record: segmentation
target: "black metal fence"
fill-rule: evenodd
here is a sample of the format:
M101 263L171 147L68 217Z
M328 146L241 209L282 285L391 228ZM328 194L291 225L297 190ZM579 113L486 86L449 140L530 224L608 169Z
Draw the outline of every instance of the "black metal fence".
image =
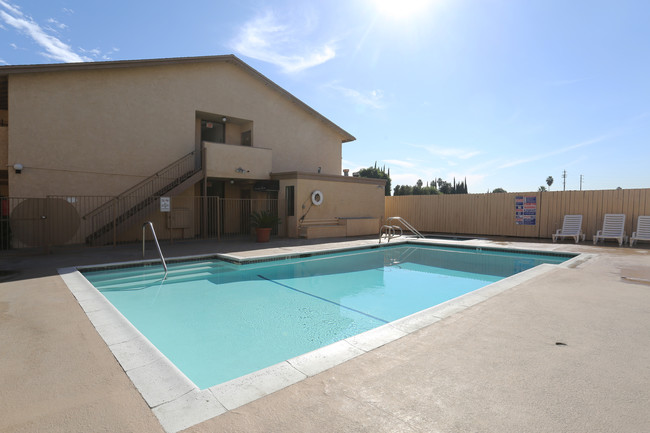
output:
M153 221L160 239L242 238L252 236L250 217L253 212L265 210L278 214L278 199L234 199L215 197L149 197L127 196L118 198L97 196L59 196L42 198L0 198L0 250L71 245L99 246L140 241L142 224L147 221Z

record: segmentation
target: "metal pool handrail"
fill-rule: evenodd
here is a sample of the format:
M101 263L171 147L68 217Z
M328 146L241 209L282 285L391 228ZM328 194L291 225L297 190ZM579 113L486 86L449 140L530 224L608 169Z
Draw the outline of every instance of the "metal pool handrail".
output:
M152 234L161 260L165 271L163 278L165 281L168 271L168 269L160 247L154 228L153 223L150 221L143 223L142 230L142 247L143 259L145 256L145 242L146 228L148 225L151 229Z
M419 238L424 238L424 236L409 223L404 219L398 216L387 218L386 222L387 223L380 228L379 239L380 244L381 240L384 235L386 236L388 243L392 237L398 237L402 235L402 230L401 226L390 224L394 221L400 223ZM394 232L397 228L400 232L399 236Z
M386 224L393 221L397 221L401 223L402 225L420 238L424 238L424 236L409 223L404 219L402 217L397 216L393 217L389 217L386 221Z

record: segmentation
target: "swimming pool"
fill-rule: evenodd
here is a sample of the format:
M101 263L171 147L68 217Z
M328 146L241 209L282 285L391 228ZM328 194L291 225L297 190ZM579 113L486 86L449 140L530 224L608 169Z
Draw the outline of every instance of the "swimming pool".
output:
M163 273L159 265L84 271L84 275L135 327L200 389L206 389L381 326L450 300L543 263L558 264L568 260L569 255L525 254L505 251L406 244L325 254L267 259L263 261L233 262L220 259L198 260L169 263L169 273L166 281L161 281Z

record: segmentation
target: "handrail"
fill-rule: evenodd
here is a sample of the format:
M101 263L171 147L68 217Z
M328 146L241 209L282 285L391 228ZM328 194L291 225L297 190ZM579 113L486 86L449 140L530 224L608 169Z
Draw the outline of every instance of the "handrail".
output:
M201 169L196 167L194 159L195 151L193 151L150 176L93 210L84 215L83 219L95 215L111 205L115 201L127 196L139 196L148 197L154 195L156 187L152 184L161 177L164 179L168 178L172 179L176 179L191 171L195 172ZM143 191L147 189L149 191Z
M142 229L142 245L143 259L145 256L145 242L146 228L148 225L151 229L152 234L160 257L165 271L163 278L165 281L168 271L168 269L160 247L152 222L148 221L143 224Z
M386 221L387 223L394 220L399 222L403 224L405 227L420 238L424 238L424 236L409 223L404 219L398 216L395 217L389 217Z
M393 237L398 237L402 236L403 232L401 226L383 225L380 229L379 236L379 243L381 243L381 240L384 236L385 234L388 243ZM396 234L396 229L397 229L401 232L398 234Z
M402 236L403 232L401 225L394 225L389 223L395 221L402 224L403 226L414 234L419 238L424 238L424 236L409 223L404 219L398 216L396 217L390 217L386 219L386 224L382 225L379 232L379 244L385 235L388 243L393 238ZM396 230L399 230L399 234L396 234Z

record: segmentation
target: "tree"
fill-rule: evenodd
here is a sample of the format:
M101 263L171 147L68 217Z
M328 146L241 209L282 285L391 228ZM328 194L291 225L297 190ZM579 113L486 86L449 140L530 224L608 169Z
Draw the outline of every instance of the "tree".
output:
M452 185L448 182L444 181L440 178L438 178L437 183L437 188L441 193L446 194L451 194L452 192Z
M405 185L401 186L398 185L395 187L394 194L396 196L413 195L413 187Z
M538 190L539 192L543 192L547 191L546 187L542 185L543 186L540 186Z
M384 179L386 180L385 189L385 196L391 196L391 189L390 168L386 172L385 166L381 169L377 168L377 164L375 161L375 166L359 170L359 177L367 178Z
M419 178L415 186L397 185L394 190L394 196L409 195L427 195L450 194L467 194L467 185L466 181L456 183L455 178L453 185L439 178L430 182L424 182Z
M493 189L492 193L507 193L507 191L505 189L501 188L496 188L494 189Z
M548 176L546 180L546 182L548 186L548 190L550 191L550 188L554 181L553 177L552 176Z

